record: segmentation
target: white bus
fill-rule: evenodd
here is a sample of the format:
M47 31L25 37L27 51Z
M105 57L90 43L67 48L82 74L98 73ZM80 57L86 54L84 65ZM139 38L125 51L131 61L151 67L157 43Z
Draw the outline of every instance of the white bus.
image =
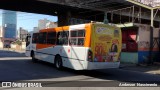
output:
M27 37L26 57L27 56L28 56L32 57L32 61L35 62L38 60L40 60L51 63L55 64L56 68L61 69L59 68L65 67L70 68L76 70L89 70L98 69L115 68L119 68L120 64L120 56L122 44L122 37L120 28L114 26L103 24L87 23L89 24L83 24L67 26L60 27L54 28L44 29L37 32L32 32L30 36Z

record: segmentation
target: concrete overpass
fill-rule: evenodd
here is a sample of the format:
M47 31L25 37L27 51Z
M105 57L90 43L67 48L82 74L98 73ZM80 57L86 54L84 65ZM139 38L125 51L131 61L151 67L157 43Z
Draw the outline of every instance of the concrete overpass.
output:
M107 16L109 20L109 22L116 23L134 22L138 22L146 24L150 24L150 11L142 7L141 8L135 4L133 9L132 5L133 7L133 4L128 2L125 0L1 0L0 3L0 8L3 9L18 11L35 13L52 15L57 16L58 16L58 25L60 26L64 25L68 25L68 19L71 18L78 18L96 21L103 21L104 17L104 12L108 12ZM155 27L159 25L160 17L156 17L155 23Z

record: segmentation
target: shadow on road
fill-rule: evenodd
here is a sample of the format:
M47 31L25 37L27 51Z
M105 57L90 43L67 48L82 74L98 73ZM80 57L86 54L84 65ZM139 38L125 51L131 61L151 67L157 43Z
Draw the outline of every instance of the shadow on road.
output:
M145 66L141 66L133 65L135 66L131 65L133 66L127 66L120 68L120 69L132 71L136 71L140 72L149 73L153 74L160 75L160 65L155 65Z
M74 78L74 77L79 76L86 76L83 78L75 79L75 80L79 81L80 80L86 80L88 81L93 79L97 80L95 79L111 80L123 82L125 81L129 82L140 81L160 81L160 76L156 75L154 75L138 72L124 70L118 69L111 69L101 70L97 70L85 71L87 70L81 71L76 71L71 69L65 68L65 69L60 71L54 68L54 66L55 65L44 62L41 61L37 63L32 63L30 59L26 60L0 60L0 81L11 81L28 80L46 79L57 80L74 80Z
M154 75L141 72L139 72L132 70L127 70L122 68L120 69L114 69L96 70L92 70L88 71L86 70L76 71L71 69L65 68L62 70L61 71L56 69L53 64L48 63L46 62L40 61L37 63L33 63L30 58L26 57L25 57L24 53L21 52L9 51L0 50L0 81L18 81L29 80L48 81L100 81L108 80L106 81L113 81L111 82L113 85L113 82L129 82L129 83L133 82L133 83L138 81L145 82L151 81L154 82L160 82L160 76L158 75ZM71 83L74 85L75 82ZM14 57L14 59L11 58ZM83 84L82 87L84 84L83 82Z
M0 58L3 57L26 57L24 52L13 51L7 50L0 50Z

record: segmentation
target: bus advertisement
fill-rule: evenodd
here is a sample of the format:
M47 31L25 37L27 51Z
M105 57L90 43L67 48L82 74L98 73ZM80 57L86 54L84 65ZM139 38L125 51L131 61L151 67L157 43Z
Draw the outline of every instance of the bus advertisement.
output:
M93 53L93 57L95 57L91 60L101 62L113 62L111 61L115 62L119 61L120 57L121 47L122 47L121 38L121 34L120 29L107 25L94 25L92 34L92 39L91 48Z

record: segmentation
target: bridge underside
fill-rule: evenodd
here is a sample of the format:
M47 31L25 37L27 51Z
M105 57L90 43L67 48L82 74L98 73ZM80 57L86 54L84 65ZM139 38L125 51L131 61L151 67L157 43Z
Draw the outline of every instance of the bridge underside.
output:
M129 12L130 8L129 10L123 13L119 13L121 12L119 11L113 14L111 12L118 9L134 6L130 3L125 1L126 0L1 0L0 3L0 8L2 9L18 11L34 13L45 14L49 15L58 16L58 24L59 26L68 25L68 19L71 18L77 18L89 20L98 21L103 21L104 17L104 12L108 12L108 14L107 16L109 20L109 22L116 23L120 23L133 22L132 19L133 21L132 15L128 16L124 15L124 13ZM150 19L144 19L143 20L143 16L139 19L134 18L134 22L136 23L138 22L146 24L150 24ZM142 7L141 12L148 12L148 16L150 13L150 11L146 9L143 8ZM155 21L154 26L159 26L159 21ZM135 11L133 12L137 12L139 11L138 6L135 6ZM112 11L110 12L107 11ZM131 14L133 14L132 12ZM150 16L148 17L150 18ZM159 12L158 13L159 15Z

